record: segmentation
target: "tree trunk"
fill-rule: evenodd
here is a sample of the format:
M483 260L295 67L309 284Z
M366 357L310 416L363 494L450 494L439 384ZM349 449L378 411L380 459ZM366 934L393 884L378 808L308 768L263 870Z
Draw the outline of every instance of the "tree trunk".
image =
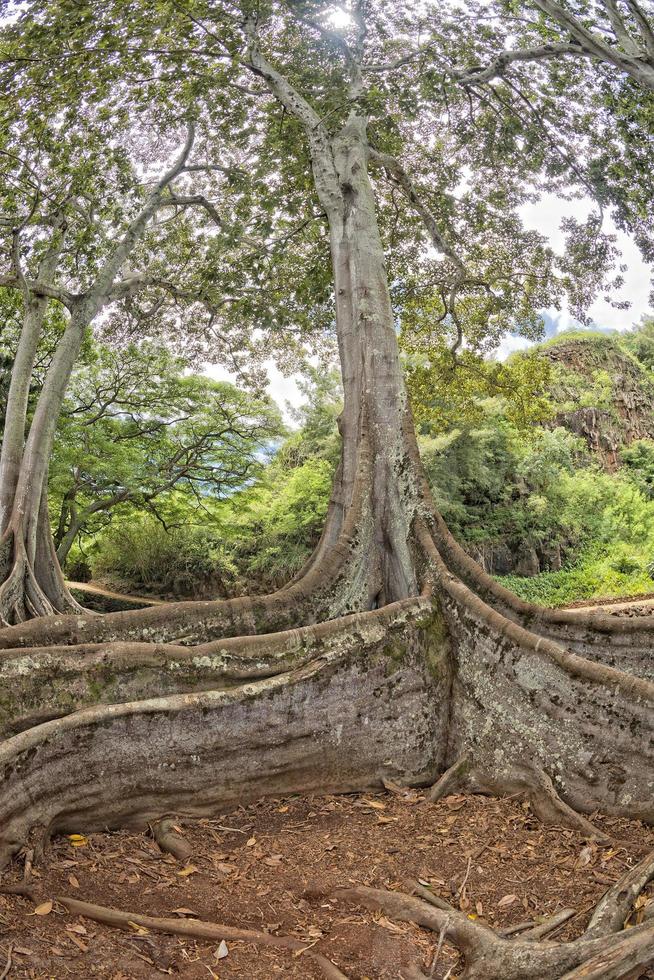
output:
M15 395L7 421L10 436L0 493L8 516L0 543L0 623L10 624L30 618L60 612L82 611L66 588L54 547L47 509L47 483L48 465L58 419L69 379L83 340L86 320L81 314L71 318L49 367L27 438L23 445L27 393L39 333L31 316L27 318L14 370L16 379ZM23 434L18 451L18 420L23 412Z
M47 298L33 297L27 303L17 351L12 368L5 412L5 420L0 458L0 534L4 533L11 517L13 502L19 475L25 441L28 403L33 368L47 308Z
M77 534L81 527L81 522L77 519L76 488L72 487L63 495L56 530L53 537L58 563L63 566Z
M365 120L353 113L333 144L333 157L342 196L342 207L328 209L335 290L336 322L344 391L344 408L339 423L342 440L342 453L321 541L308 567L316 566L336 543L357 490L361 495L362 519L356 544L358 550L351 564L349 587L343 594L343 611L374 608L418 593L415 550L411 540L412 521L420 502L420 481L415 472L416 454L411 452L413 429L399 358L383 248L378 227L374 194L368 175L368 149Z

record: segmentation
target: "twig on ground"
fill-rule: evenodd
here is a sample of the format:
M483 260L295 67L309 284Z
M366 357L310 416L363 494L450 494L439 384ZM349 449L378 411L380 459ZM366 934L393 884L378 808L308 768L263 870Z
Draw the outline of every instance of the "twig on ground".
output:
M113 927L132 928L132 924L147 929L173 935L179 935L214 941L225 940L248 942L253 944L275 946L291 950L298 955L304 954L319 966L326 980L349 980L328 958L310 949L304 941L288 936L281 936L214 923L188 919L180 920L154 917L92 904L62 895L55 900L73 913Z
M566 908L557 913L552 916L545 919L522 932L521 939L538 940L553 932L570 919L577 914L575 910L570 908Z
M12 958L13 944L9 943L8 952L6 963L0 976L0 980L5 980L9 973L12 965Z

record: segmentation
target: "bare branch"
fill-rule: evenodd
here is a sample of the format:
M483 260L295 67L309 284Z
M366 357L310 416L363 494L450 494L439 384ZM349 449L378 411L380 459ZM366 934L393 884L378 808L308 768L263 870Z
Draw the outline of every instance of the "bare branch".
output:
M190 195L178 195L171 192L170 196L162 200L156 208L177 207L184 208L192 206L198 206L203 208L217 225L222 226L223 223L220 215L214 205L202 194Z
M602 0L602 4L606 11L608 17L617 40L621 45L626 53L632 55L636 55L640 52L638 46L627 29L617 4L616 0Z
M486 66L474 66L463 69L457 69L440 63L444 73L465 84L487 81L502 74L511 63L538 61L555 58L565 55L585 55L586 53L578 43L553 43L530 48L510 50L501 52ZM364 73L384 73L398 69L432 51L437 41L431 40L426 44L387 64L363 66Z
M435 217L421 199L412 181L396 157L370 148L370 160L379 163L393 178L405 197L411 204L422 220L425 227L429 233L434 247L448 258L463 277L467 275L466 267L451 245L444 236Z
M612 65L623 71L648 90L654 90L654 62L647 59L644 52L637 54L623 53L584 27L576 17L554 0L534 0L536 7L564 28L584 50L589 55ZM651 33L651 29L646 19L642 16L646 31ZM639 27L642 31L641 21L639 20Z
M540 61L558 58L565 55L589 56L579 44L569 43L561 43L559 44L547 44L532 48L509 50L501 52L485 67L474 67L467 69L454 70L449 73L463 84L478 84L503 75L508 67L515 63Z
M148 196L142 209L130 224L122 238L100 272L95 282L86 295L96 307L108 293L115 277L159 205L163 193L168 186L180 173L186 163L195 139L195 125L191 122L188 126L186 141L179 155L169 170L165 172Z
M70 309L74 306L79 297L67 290L39 280L24 279L25 285L29 291L35 295L51 298L57 300ZM21 288L21 283L19 277L14 273L10 274L0 275L0 286L12 286Z
M637 25L646 50L650 57L654 58L654 28L643 12L637 0L624 0Z

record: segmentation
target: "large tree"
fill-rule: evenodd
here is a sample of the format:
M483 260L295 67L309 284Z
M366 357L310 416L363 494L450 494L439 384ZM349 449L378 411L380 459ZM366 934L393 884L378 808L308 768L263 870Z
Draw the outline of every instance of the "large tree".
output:
M475 23L456 5L421 10L355 2L339 31L324 4L157 6L131 7L120 42L113 42L112 4L91 24L72 20L67 3L48 4L36 27L24 15L25 43L49 26L67 24L70 44L63 58L41 52L35 71L55 61L63 79L82 55L92 63L94 50L137 73L154 62L203 79L193 94L196 105L214 94L212 72L227 62L274 162L267 185L283 197L289 177L304 181L327 223L345 404L341 419L342 455L322 540L296 581L271 596L210 603L181 603L108 616L45 618L4 630L2 671L12 684L0 757L4 770L0 854L6 861L38 826L44 839L55 830L137 823L171 810L196 815L267 793L371 787L385 780L425 785L438 776L432 799L456 788L524 794L536 813L598 835L588 817L596 810L653 820L651 625L647 618L622 621L599 613L553 612L522 603L484 574L453 540L433 505L422 471L397 350L396 319L402 297L424 287L455 358L464 343L480 344L512 323L530 331L538 308L551 293L583 307L604 282L614 256L596 214L584 225L569 221L569 251L558 258L518 221L516 206L544 187L595 194L593 153L613 154L611 95L640 81L626 64L563 41L532 47L534 32L550 29L526 5L470 8ZM650 857L601 902L583 938L572 944L509 943L457 913L428 911L417 899L359 889L347 895L434 927L463 948L468 977L541 978L624 975L651 958L652 924L619 935L628 907L654 873ZM618 207L621 180L607 173L602 198ZM85 759L83 784L69 764L70 752ZM634 164L632 176L646 194L648 174ZM648 96L630 88L643 119ZM641 8L626 4L642 33ZM225 690L224 678L251 680ZM270 165L262 152L254 166Z

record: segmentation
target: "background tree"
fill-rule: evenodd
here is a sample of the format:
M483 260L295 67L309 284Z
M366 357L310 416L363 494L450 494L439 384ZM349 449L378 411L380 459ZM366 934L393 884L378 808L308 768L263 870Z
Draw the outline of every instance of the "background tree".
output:
M148 344L115 350L97 345L85 364L74 371L56 436L50 468L50 500L55 512L55 543L60 564L64 564L73 543L81 535L97 532L111 521L116 508L149 511L165 525L175 523L175 498L189 521L194 510L209 514L209 505L243 487L257 476L274 440L282 434L280 415L270 402L241 392L230 384L187 373L184 361Z

